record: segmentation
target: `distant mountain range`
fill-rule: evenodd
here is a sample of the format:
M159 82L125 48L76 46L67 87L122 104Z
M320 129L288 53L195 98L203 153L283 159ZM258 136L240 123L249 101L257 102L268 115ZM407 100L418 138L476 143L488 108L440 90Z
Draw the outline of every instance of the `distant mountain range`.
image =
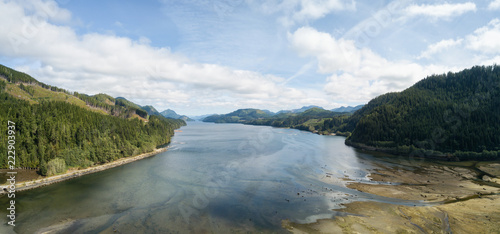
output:
M351 112L351 113L356 111L362 108L365 105L358 105L354 107L350 106L344 107L344 106L337 108L331 110L334 112Z
M194 121L194 119L192 119L185 115L181 115L177 114L174 110L168 109L160 113L163 116L167 118L177 119L181 119L185 121Z
M315 105L312 105L308 106L303 106L302 108L289 110L282 110L277 112L276 114L287 113L301 113L310 109L314 108L325 109L321 107ZM331 111L334 112L346 112L351 113L356 111L357 110L361 109L364 105L359 105L355 106L344 106L337 108L332 109Z
M190 116L191 119L198 120L200 121L209 116L216 115L215 113L213 114L209 114L194 116Z
M312 108L316 108L323 109L323 108L318 106L312 105L308 106L305 106L301 108L297 109L287 110L282 110L277 112L276 114L291 113L299 113L303 112Z
M280 111L276 113L267 110L251 109L240 109L227 114L206 116L202 121L220 123L239 123L301 129L321 134L347 135L346 144L361 148L405 155L448 160L490 160L500 158L500 66L478 66L455 73L429 76L403 91L384 94L373 99L364 106L344 107L327 110L317 106L307 106L297 109ZM110 161L115 159L153 150L156 146L168 143L174 129L179 127L191 118L169 109L159 113L153 106L140 106L122 97L114 98L105 94L88 95L76 92L72 92L42 83L28 75L0 65L0 119L11 119L23 127L18 130L19 137L20 167L42 167L57 158L64 158L68 166L75 167ZM42 133L32 130L29 126L38 126ZM45 142L41 149L35 142ZM6 167L5 161L0 162L0 167ZM5 146L0 145L0 151L5 150Z
M329 111L317 106L306 106L299 109L280 111L275 114L256 109L242 109L223 115L214 115L204 118L204 122L227 123L239 123L294 128L322 134L334 134L347 136L345 144L364 149L381 151L393 154L410 155L417 157L445 160L491 160L500 158L500 65L492 66L478 66L455 73L429 76L403 91L384 94L373 99L368 104L351 107L340 107Z
M149 105L145 106L141 106L142 109L146 111L149 115L154 115L161 116L161 115L153 106Z
M315 132L321 134L328 134L335 133L339 135L345 135L345 133L340 131L343 125L339 124L343 122L353 113L343 112L335 112L315 106L308 106L303 108L287 111L281 111L276 114L257 109L242 109L223 115L213 115L203 119L204 122L225 123L240 123L254 125L264 125L278 127L286 127Z
M153 106L149 105L145 106L141 106L139 107L146 111L149 115L153 115L162 116L167 118L176 119L180 119L186 121L194 121L194 119L192 119L185 115L181 115L177 114L174 110L168 109L160 113L160 112L156 110Z
M252 109L253 108L244 109L240 109L230 113L226 114L215 114L206 116L202 116L201 120L205 122L226 123L248 123L253 120L257 119L270 118L284 118L307 112L310 116L312 112L316 115L320 113L325 116L334 116L340 113L347 113L349 114L363 107L363 105L359 105L354 107L350 106L337 108L330 111L314 105L310 105L298 109L286 110L282 110L275 113L268 110ZM308 111L313 110L315 111Z
M221 115L215 114L217 115L212 115L207 117L202 120L204 122L227 123L241 123L255 119L262 118L266 118L270 117L274 115L274 113L267 111L256 109L248 108L250 109L240 109L230 113Z

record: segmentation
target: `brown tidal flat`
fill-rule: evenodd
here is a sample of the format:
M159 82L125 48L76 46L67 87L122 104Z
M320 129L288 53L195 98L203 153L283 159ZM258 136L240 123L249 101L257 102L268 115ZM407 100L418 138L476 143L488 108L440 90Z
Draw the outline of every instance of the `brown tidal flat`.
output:
M353 214L333 219L323 220L310 224L298 224L287 221L282 222L283 227L294 233L500 233L500 186L499 182L500 174L500 163L478 163L468 167L463 167L437 164L419 168L415 170L406 170L386 167L371 173L372 181L389 182L393 184L368 184L360 182L351 182L347 187L369 193L387 197L409 200L419 200L431 202L438 202L438 205L419 207L413 207L375 202L355 202L347 204L340 211Z

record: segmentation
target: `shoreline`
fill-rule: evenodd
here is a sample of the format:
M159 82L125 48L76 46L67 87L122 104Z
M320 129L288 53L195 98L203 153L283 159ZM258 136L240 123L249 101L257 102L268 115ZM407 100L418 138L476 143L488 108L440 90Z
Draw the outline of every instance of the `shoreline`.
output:
M83 169L69 170L63 174L56 175L39 179L27 181L16 182L16 192L24 191L37 188L64 181L75 178L94 173L102 171L123 165L146 158L151 157L160 153L167 151L168 147L158 148L153 151L141 154L134 156L123 158L110 162L100 165L90 167ZM4 189L9 185L3 184L0 187L0 196L7 194Z
M359 191L386 197L409 200L418 200L437 203L437 205L418 207L391 204L372 201L359 201L343 204L343 208L334 209L347 214L343 216L337 216L331 219L320 219L313 223L305 224L294 223L287 220L282 220L282 227L293 233L322 233L326 232L345 233L481 233L500 233L500 179L500 162L490 162L488 163L477 163L474 167L482 171L487 171L490 176L482 176L478 171L468 167L438 164L421 165L413 170L402 169L397 166L385 167L372 171L369 177L373 183L366 183L355 181L349 181L348 187Z
M452 154L437 153L437 152L428 153L424 156L418 154L413 156L410 152L402 152L397 150L399 149L395 148L385 147L379 147L371 146L361 143L353 142L346 139L345 141L345 145L353 147L357 149L373 152L380 152L385 153L396 156L404 156L434 160L443 161L463 161L457 157ZM424 149L417 149L427 152L431 152ZM484 161L491 161L491 159L487 159Z
M345 140L345 145L353 147L357 149L373 152L380 152L390 154L396 156L403 156L417 158L451 162L472 161L492 161L499 160L500 157L496 156L484 155L486 151L481 152L465 151L455 151L452 153L448 153L437 151L421 148L410 148L409 146L395 147L384 147L370 146L363 143L354 142L348 139ZM472 154L474 156L463 156L463 154ZM456 154L462 154L461 156Z

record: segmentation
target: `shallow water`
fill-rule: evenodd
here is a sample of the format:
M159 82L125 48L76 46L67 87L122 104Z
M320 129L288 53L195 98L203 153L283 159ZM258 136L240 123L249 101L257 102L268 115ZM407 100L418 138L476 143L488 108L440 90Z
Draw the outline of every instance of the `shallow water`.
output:
M64 233L105 232L137 233L204 232L224 233L247 232L285 232L281 227L281 221L285 219L301 223L306 223L343 214L331 210L351 201L368 200L407 205L427 205L418 201L408 201L386 198L360 192L345 187L346 180L368 181L369 172L381 165L412 169L408 166L403 166L362 153L344 144L344 136L323 136L297 130L235 124L217 124L193 122L176 133L168 151L140 161L56 184L16 194L17 219L15 229L2 224L0 232L34 233L40 231L54 231ZM6 207L8 200L5 196L0 199L0 207ZM2 208L1 215L5 218L6 210Z

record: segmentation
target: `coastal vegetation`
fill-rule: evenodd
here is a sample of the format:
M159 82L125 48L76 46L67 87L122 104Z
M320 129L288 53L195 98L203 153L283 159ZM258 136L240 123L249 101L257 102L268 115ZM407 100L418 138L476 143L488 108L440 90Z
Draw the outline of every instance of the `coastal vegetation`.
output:
M203 119L204 122L225 123L247 123L247 121L264 118L270 118L273 114L268 111L266 111L258 109L248 108L250 109L240 109L230 113L222 115L215 115L209 116Z
M247 124L258 125L264 125L278 127L294 128L296 129L314 132L321 134L329 134L334 133L342 135L348 134L343 131L345 127L345 123L351 113L335 112L314 107L297 114L291 113L283 114L279 114L269 118L261 119L256 119L246 122Z
M174 110L168 109L164 111L163 110L160 114L159 112L158 114L163 116L167 118L176 119L181 119L185 121L194 121L194 120L185 115L181 115L177 114Z
M294 110L285 110L274 113L266 110L252 109L242 109L223 115L215 115L209 116L203 119L204 122L225 123L240 123L254 125L263 125L277 127L292 128L314 132L321 134L330 134L334 133L342 135L348 134L345 130L347 121L352 113L350 112L336 112L315 106L309 106Z
M53 86L46 85L25 74L1 65L0 70L0 122L4 123L9 120L15 123L16 131L16 168L38 168L41 175L48 175L61 173L68 167L84 168L96 164L100 164L151 151L161 145L168 144L175 130L186 123L182 120L170 119L156 115L150 115L139 106L123 98L113 98L104 94L100 94L92 96L78 93L71 93ZM7 168L7 153L0 157L0 168ZM6 144L0 144L0 152L7 152ZM0 134L0 141L5 142L7 134Z
M450 73L430 76L418 82L410 88L398 93L390 93L377 97L371 101L348 120L348 130L352 130L352 135L346 140L347 144L361 147L366 146L397 154L410 154L420 157L428 157L458 160L490 160L500 157L500 66L478 66L455 73Z
M207 117L202 121L220 123L239 123L294 128L322 134L335 134L347 136L346 143L353 146L373 150L378 150L394 154L409 155L420 157L450 160L490 160L500 158L500 99L500 65L492 66L478 66L458 72L430 76L401 92L388 93L375 98L354 113L348 112L335 112L316 107L312 107L300 113L294 113L290 111L281 111L276 114L266 111L255 109L241 109L225 115L215 115Z

